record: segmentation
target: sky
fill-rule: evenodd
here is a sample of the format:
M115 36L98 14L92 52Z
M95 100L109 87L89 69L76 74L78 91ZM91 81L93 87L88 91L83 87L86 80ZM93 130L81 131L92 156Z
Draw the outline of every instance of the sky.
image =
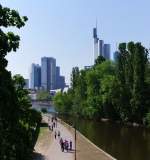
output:
M22 16L26 15L29 19L25 26L19 30L10 28L7 30L13 31L21 37L20 47L16 53L11 53L6 57L9 61L8 69L14 74L20 74L24 76L24 78L29 78L31 65L33 63L41 64L41 57L45 56L56 58L57 65L61 67L61 74L66 77L66 82L70 83L70 74L73 67L77 66L81 68L88 65L92 65L94 60L93 47L92 30L96 23L96 18L98 22L98 37L106 42L111 44L111 54L116 50L118 43L131 41L140 42L149 49L150 45L150 0L0 0L0 3L4 6L16 9Z

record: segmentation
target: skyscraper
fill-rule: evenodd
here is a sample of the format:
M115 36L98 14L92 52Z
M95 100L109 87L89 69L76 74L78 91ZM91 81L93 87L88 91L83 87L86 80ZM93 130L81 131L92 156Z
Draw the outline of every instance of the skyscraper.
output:
M99 40L99 56L104 56L104 41L103 40Z
M37 64L32 64L31 67L31 76L30 74L31 78L30 76L31 82L30 87L32 88L30 89L40 88L41 84L41 67Z
M56 85L56 59L55 59L51 57L42 57L41 60L41 87L46 90L51 90L55 89Z
M99 40L97 34L97 27L93 29L93 33L94 43L94 61L97 59L98 55L98 42Z
M65 77L60 75L60 68L58 65L56 68L56 89L64 89L65 87Z
M110 60L110 44L104 44L104 55L103 56L106 60Z

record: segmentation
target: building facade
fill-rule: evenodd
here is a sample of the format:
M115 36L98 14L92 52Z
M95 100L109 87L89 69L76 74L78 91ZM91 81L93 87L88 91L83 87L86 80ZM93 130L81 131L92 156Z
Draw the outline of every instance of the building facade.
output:
M51 57L42 57L41 60L41 87L45 90L52 90L56 88L56 59L55 59Z
M36 64L32 64L31 67L31 76L30 80L31 80L30 88L32 89L36 89L37 87L37 89L40 88L41 84L41 69L40 65Z
M98 56L98 50L99 46L98 45L99 40L97 34L97 28L94 28L93 31L94 44L93 48L94 52L94 63L97 58Z
M110 44L104 44L104 55L103 56L106 60L110 60Z

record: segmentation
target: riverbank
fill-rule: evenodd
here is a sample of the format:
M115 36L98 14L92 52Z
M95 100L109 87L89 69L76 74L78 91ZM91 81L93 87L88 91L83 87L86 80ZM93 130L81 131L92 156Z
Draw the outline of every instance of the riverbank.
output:
M36 145L35 148L35 150L36 154L40 155L38 158L33 160L52 160L50 159L56 160L60 159L61 160L73 160L74 158L74 152L72 153L67 153L61 152L60 147L60 146L57 140L54 139L54 132L48 130L48 126L43 133L42 138L39 138L42 136L40 135ZM89 140L79 132L77 130L77 146L76 150L77 160L99 160L97 159L104 160L115 160L115 158L114 158L99 148L95 145ZM73 144L73 149L75 144L74 139L74 128L73 128L69 125L63 121L59 119L58 122L58 129L60 130L62 138L65 139L72 140ZM43 121L47 123L48 123L48 116L43 116ZM43 140L42 141L42 142L39 141Z
M117 160L110 155L98 147L89 140L78 131L77 132L77 160ZM74 136L75 131L73 127L64 122L65 121L60 120L60 124L61 122Z

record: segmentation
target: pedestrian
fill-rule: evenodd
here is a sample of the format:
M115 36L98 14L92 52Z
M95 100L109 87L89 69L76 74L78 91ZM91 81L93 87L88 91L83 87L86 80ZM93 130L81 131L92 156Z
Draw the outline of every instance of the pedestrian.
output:
M53 126L55 129L55 122L53 122Z
M69 145L67 140L65 140L65 149L68 153L68 149Z
M70 139L70 147L69 147L71 151L72 149L72 141Z
M55 140L57 138L57 134L55 130Z
M60 138L60 131L58 131L58 138Z
M51 128L53 132L53 124L51 127Z
M61 149L63 153L64 151L64 142L62 140L61 145Z

